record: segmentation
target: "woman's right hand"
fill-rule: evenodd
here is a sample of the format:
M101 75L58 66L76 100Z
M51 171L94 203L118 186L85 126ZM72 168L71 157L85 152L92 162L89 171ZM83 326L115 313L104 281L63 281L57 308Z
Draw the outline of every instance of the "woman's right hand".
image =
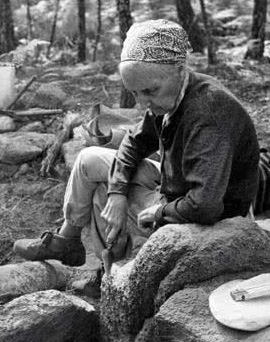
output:
M126 230L127 215L128 209L128 204L126 196L119 194L110 194L107 201L106 205L101 213L101 217L105 220L107 224L106 231L107 241L106 241L109 246L115 243L120 233Z

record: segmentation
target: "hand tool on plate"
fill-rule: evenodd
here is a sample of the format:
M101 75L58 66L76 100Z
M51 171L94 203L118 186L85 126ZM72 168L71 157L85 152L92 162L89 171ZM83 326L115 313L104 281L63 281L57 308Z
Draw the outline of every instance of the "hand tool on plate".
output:
M229 327L246 331L256 331L261 329L270 325L270 274L262 274L244 281L240 279L231 281L220 286L211 293L209 299L209 307L212 314L217 321Z

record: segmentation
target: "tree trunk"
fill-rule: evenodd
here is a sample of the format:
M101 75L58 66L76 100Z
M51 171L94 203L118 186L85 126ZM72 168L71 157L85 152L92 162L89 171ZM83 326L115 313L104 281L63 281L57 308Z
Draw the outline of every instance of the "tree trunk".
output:
M85 0L77 0L78 2L78 13L79 31L78 50L78 61L80 62L84 62L86 59L86 32L85 13Z
M96 61L98 46L101 34L102 21L101 20L101 9L102 3L101 5L101 0L97 0L97 7L98 5L97 12L97 29L95 42L94 44L93 57L92 61L94 62Z
M57 19L58 15L59 7L60 0L57 0L56 5L54 16L54 18L52 28L50 40L50 44L49 44L47 52L46 57L49 58L51 48L54 42L56 27L57 23Z
M205 8L205 5L204 0L200 0L201 10L205 28L207 42L208 54L208 61L209 65L213 65L218 63L217 59L216 52L212 37L209 26L208 25L208 20Z
M190 2L190 0L175 0L179 21L181 25L185 30L189 36L189 40L193 49L194 52L199 52L203 53L204 52L204 48L205 42L203 30L199 27L198 23L196 20L194 12Z
M117 7L119 19L119 22L120 36L122 44L126 37L126 34L128 30L132 24L132 19L130 11L130 4L129 0L116 0ZM120 99L120 108L131 108L135 106L136 102L131 92L127 91L123 84L122 83L122 87Z
M1 0L0 3L0 54L6 53L14 49L16 44L15 43L13 20L11 8L10 0Z
M30 0L27 0L27 5L26 3L27 7L27 38L28 40L32 40L33 38L33 32L32 28L33 30L32 21L31 11L30 9L31 5Z
M244 58L247 59L261 59L263 56L264 52L265 30L267 10L267 0L254 0L253 20L251 32L251 38L249 42L247 51Z

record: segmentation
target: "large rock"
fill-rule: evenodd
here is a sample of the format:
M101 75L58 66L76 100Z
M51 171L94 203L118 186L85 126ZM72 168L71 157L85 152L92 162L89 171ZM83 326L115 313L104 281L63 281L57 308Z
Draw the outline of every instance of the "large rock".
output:
M84 233L82 235L82 240L87 252L86 258L86 262L83 266L77 267L71 267L64 265L60 262L55 260L48 260L43 262L39 261L26 261L19 263L0 266L0 305L8 302L15 298L23 295L46 290L54 289L61 290L65 290L73 288L74 283L82 282L88 282L89 286L99 281L97 278L98 273L101 269L101 261L95 257L92 244L89 240L89 236ZM12 246L13 242L8 239L2 239L3 245L10 249ZM2 254L6 251L3 248ZM90 295L88 290L87 295Z
M53 81L55 82L45 83L41 84L39 88L36 90L35 94L32 99L31 102L30 106L32 107L49 108L47 109L56 108L64 108L65 106L65 101L68 100L68 95L65 90L66 86L67 88L67 83L63 81Z
M72 272L70 268L61 264L60 262L54 261L47 262L31 261L15 264L8 264L0 267L0 298L2 302L8 302L12 297L16 297L23 294L32 293L38 291L52 289L60 289L65 288Z
M244 279L254 276L254 274L231 274L214 279L211 281L200 284L198 288L187 288L174 294L161 306L159 311L154 317L146 322L143 329L137 337L135 342L170 342L174 341L181 342L214 342L218 341L227 342L236 342L240 341L251 342L264 342L269 341L270 331L270 327L254 333L237 330L228 328L217 322L211 314L208 303L210 293L216 288L226 282L236 278Z
M65 294L55 290L48 290L26 295L16 299L0 307L0 341L11 342L65 342L69 341L76 342L86 342L90 341L95 342L99 342L98 319L94 307L85 301L74 296Z
M102 286L101 311L102 324L105 334L115 341L119 341L121 338L132 341L141 328L146 318L151 317L168 298L183 288L186 284L197 283L222 274L245 271L257 271L270 265L270 237L269 232L263 230L247 218L238 217L219 222L213 226L203 226L195 224L185 224L181 225L173 224L162 227L150 237L139 252L135 259L121 267L115 265L112 270L112 276L108 279L104 278Z
M26 162L32 160L38 156L52 144L55 138L54 134L44 134L33 132L15 132L11 133L5 133L0 135L0 162L10 164L18 164Z

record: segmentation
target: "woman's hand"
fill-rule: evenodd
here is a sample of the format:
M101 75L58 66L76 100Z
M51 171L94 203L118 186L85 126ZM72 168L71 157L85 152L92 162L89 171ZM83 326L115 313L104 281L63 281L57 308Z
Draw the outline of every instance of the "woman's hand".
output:
M154 225L155 218L155 214L157 210L161 205L162 204L156 204L142 211L138 216L138 227L142 229L151 231ZM178 223L177 219L167 216L165 216L164 219L167 223L171 223L173 224Z
M106 231L107 240L107 244L111 245L115 243L121 231L125 231L126 227L128 207L128 204L126 196L119 194L110 194L107 201L106 205L101 213L101 217L105 220L107 224Z
M155 220L155 214L157 210L161 205L162 204L156 204L154 205L149 207L139 213L137 223L138 223L138 227L143 229L152 228Z

